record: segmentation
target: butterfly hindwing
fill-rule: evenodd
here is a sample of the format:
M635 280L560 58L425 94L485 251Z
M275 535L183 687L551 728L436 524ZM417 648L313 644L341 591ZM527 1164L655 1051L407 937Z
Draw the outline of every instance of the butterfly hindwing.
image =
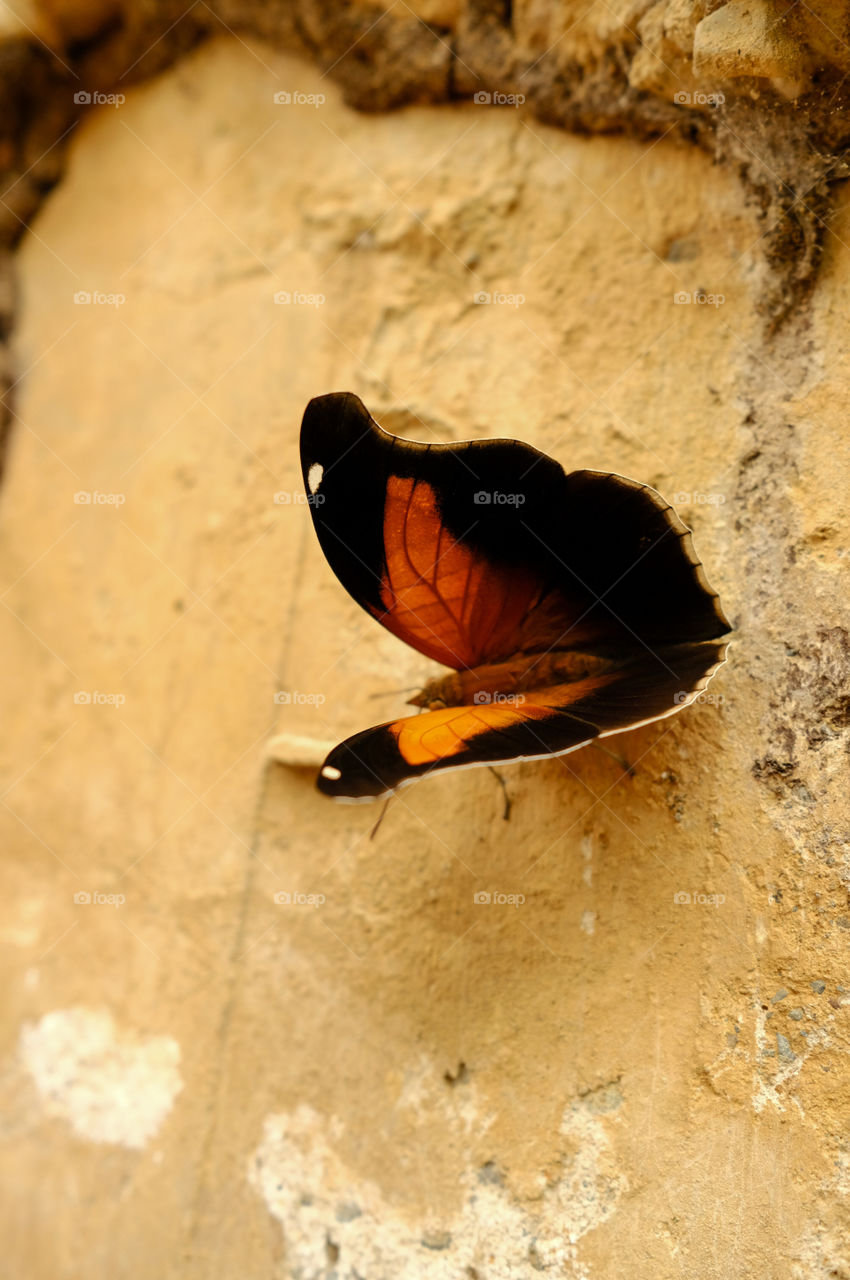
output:
M720 640L660 650L657 655L646 654L583 679L538 689L500 701L434 710L393 721L353 735L330 753L317 779L320 790L335 798L356 799L376 797L416 778L435 771L542 757L567 752L603 736L672 714L699 694L723 659L725 644Z

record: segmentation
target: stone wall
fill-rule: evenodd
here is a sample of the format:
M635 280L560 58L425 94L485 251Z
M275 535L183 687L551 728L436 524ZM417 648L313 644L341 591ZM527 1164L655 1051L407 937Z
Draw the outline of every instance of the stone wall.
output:
M850 1275L847 1138L850 636L847 611L850 216L843 187L847 6L581 4L328 6L83 5L54 3L6 11L3 127L7 448L0 562L7 732L2 737L2 1176L6 1269L32 1280L259 1276L385 1280L738 1277L809 1280ZM423 781L394 800L373 840L377 808L333 806L312 785L323 746L394 713L434 668L369 621L325 566L299 489L297 426L311 395L349 388L395 433L434 442L492 434L529 440L565 464L634 475L675 501L737 632L728 661L700 705L611 741L634 773L596 750L502 769L511 807L486 769ZM513 895L520 904L476 903L480 891Z

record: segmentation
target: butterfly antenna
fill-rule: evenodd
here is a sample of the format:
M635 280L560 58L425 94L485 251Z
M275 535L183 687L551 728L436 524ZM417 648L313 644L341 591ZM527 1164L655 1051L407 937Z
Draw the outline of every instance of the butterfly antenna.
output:
M498 781L503 793L504 805L503 820L508 821L510 817L512 802L508 794L505 782L502 776L492 766L488 766L489 770Z
M379 828L387 811L387 809L392 798L392 794L387 796L387 797L380 814L375 824L370 833L370 840L374 839Z
M418 692L420 687L418 686L413 686L401 689L385 690L369 694L369 698L371 699L411 692Z

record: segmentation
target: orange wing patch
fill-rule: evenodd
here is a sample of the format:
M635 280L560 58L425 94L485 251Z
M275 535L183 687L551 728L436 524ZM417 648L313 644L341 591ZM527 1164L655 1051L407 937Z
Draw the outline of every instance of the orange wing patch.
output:
M617 672L609 672L567 684L553 686L522 695L524 700L442 709L403 719L387 726L396 738L400 754L407 763L414 766L433 763L463 752L474 745L474 740L478 735L493 730L507 729L514 725L547 719L618 678Z
M477 666L485 654L505 656L513 652L521 622L540 600L542 582L526 569L500 568L479 557L460 540L454 539L442 523L432 486L409 477L390 476L387 483L383 529L386 565L381 592L387 611L378 618L390 631L428 657L456 669ZM476 524L475 512L470 512L469 529Z

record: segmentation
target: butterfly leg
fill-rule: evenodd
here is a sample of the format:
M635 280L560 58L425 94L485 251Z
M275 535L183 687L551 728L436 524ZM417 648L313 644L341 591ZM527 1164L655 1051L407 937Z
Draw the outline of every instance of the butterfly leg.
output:
M595 740L588 744L617 762L623 770L624 774L630 777L635 777L635 772L633 766L622 756L616 753Z
M387 797L383 806L380 814L371 831L369 836L370 840L374 840L380 826L387 811L387 809L392 798L392 792Z
M503 793L504 805L503 820L508 821L510 817L512 802L508 794L505 782L500 773L492 766L488 766L489 771L498 781Z

